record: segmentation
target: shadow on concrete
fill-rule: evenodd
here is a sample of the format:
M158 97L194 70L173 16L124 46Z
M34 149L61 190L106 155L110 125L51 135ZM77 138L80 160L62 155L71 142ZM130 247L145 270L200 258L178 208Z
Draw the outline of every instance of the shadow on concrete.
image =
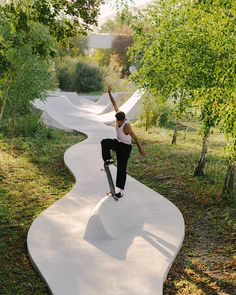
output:
M136 236L137 237L141 237L163 254L168 260L172 261L177 251L177 247L146 230L143 230L144 221L141 210L136 207L131 209L126 207L130 205L125 199L123 203L120 201L116 203L110 197L106 197L94 208L92 216L89 218L85 232L84 239L100 250L117 259L121 260L125 260L127 255L128 250ZM130 214L127 214L128 210Z

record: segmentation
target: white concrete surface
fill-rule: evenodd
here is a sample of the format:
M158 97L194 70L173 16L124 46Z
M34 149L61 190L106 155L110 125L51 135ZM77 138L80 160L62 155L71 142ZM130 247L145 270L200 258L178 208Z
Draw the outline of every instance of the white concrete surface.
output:
M61 92L61 95L65 94L69 99L73 105L81 107L80 108L80 110L84 110L98 115L113 111L113 107L108 95L108 93L104 93L104 94L100 96L96 102L94 100L92 96L79 95L75 92ZM112 94L114 95L113 96L117 102L118 104L127 93L128 92L116 92Z
M104 33L90 33L88 36L88 48L97 48L108 49L112 47L112 43L115 37L115 35L114 34Z
M184 222L181 212L170 202L162 196L132 178L128 176L127 180L125 196L117 202L106 196L108 186L105 173L100 170L102 163L100 143L101 139L115 136L114 128L104 125L100 118L96 120L97 116L81 109L89 102L85 99L81 99L81 104L74 105L65 93L59 93L54 97L50 96L44 104L36 100L35 105L42 110L45 123L58 128L72 129L80 131L88 135L86 140L69 148L65 153L64 158L66 165L73 174L76 182L72 190L63 198L55 203L39 215L30 227L27 240L28 251L32 261L46 282L53 294L59 295L159 295L163 293L163 283L174 259L181 247L184 237ZM111 166L112 173L115 177L116 168Z

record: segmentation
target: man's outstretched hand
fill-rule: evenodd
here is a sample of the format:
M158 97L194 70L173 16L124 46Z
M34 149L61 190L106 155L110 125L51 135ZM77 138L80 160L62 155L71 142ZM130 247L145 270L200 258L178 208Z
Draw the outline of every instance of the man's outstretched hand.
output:
M139 152L141 156L145 157L146 155L145 151L142 149L140 149Z

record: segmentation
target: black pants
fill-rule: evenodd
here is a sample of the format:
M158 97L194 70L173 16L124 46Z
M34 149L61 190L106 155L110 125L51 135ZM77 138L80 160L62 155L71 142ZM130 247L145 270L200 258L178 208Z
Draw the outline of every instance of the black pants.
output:
M102 157L104 161L105 161L112 158L111 155L111 150L112 150L116 152L117 164L116 187L117 187L121 189L124 189L126 181L126 171L127 163L133 146L119 142L115 139L104 139L101 141L102 149Z

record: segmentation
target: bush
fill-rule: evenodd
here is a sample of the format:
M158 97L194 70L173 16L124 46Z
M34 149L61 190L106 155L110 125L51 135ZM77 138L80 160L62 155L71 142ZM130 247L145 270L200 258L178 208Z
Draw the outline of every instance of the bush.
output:
M94 48L93 61L100 66L108 66L110 62L112 51L110 48L106 49L108 48L102 49L104 48L96 48L95 50Z
M0 132L2 132L5 136L10 137L13 133L12 129L14 126L14 137L19 137L17 136L24 137L33 137L37 134L38 130L42 128L42 124L39 120L39 115L34 113L28 113L30 114L20 115L18 116L16 125L14 122L11 118L5 118L7 119L1 121L0 128Z
M29 114L25 116L19 117L16 128L15 132L15 136L32 137L34 136L41 127L41 124L36 118Z
M75 91L78 92L91 92L102 91L104 87L103 81L103 77L101 72L97 66L88 64L83 62L79 62L76 66L74 86Z
M158 125L161 127L171 127L173 124L173 116L174 118L173 111L173 106L171 102L167 101L165 103L161 104L160 103L159 110L159 114Z
M150 94L146 94L144 98L144 107L141 114L141 120L145 125L147 130L150 127L154 126L165 127L169 126L171 123L171 119L173 115L173 107L172 103L168 101L164 102L160 99L158 97L154 97Z
M78 61L76 59L69 57L65 57L62 61L57 68L57 75L59 82L59 88L62 90L74 91L74 77L75 73L76 65Z
M89 62L81 61L77 58L66 57L60 64L57 69L57 74L59 82L59 86L61 90L69 91L84 92L91 92L102 91L104 86L103 81L103 76L101 72L97 66L89 64Z

